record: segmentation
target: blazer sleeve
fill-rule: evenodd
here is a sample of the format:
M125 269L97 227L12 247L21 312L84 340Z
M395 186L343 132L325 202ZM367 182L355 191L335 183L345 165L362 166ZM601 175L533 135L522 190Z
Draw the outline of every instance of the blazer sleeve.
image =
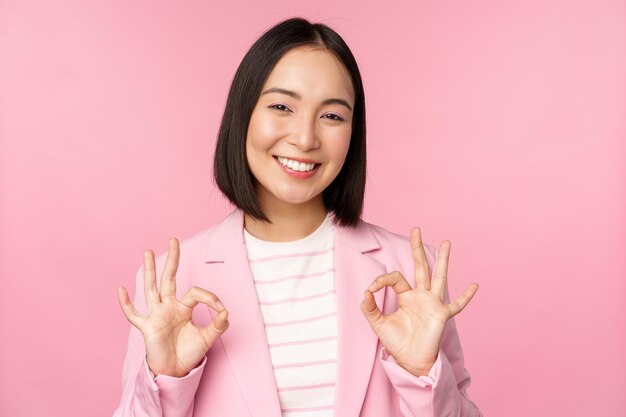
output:
M123 367L122 380L122 397L119 405L114 413L114 417L189 417L193 416L194 397L200 381L206 362L206 358L193 370L186 376L179 378L162 375L154 376L149 369L145 357L145 347L143 337L140 331L131 325L126 354ZM143 275L143 267L140 267L137 273L134 306L140 314L145 314L147 310L144 294Z
M469 398L466 391L470 384L472 378L465 368L461 344L453 317L446 324L438 355L434 364L427 376L416 377L396 363L393 357L383 347L380 352L379 359L392 385L400 397L400 408L403 416L438 417L444 416L465 417L483 417L478 408ZM436 257L437 250L431 247L430 251L435 254L429 262L431 271L433 271L433 261ZM450 303L447 285L444 296L444 302ZM403 273L414 273L404 268Z

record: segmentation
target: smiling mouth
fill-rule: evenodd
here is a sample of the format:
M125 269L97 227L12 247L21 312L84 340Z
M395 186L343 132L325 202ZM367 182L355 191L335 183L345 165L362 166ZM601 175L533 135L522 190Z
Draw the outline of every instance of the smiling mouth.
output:
M281 164L290 169L294 171L301 172L309 172L313 170L321 164L313 162L305 162L291 159L279 156L274 156Z

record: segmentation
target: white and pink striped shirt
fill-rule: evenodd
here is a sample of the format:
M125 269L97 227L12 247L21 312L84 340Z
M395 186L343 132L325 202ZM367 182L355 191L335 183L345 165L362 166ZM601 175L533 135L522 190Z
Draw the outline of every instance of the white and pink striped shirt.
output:
M244 230L244 240L263 318L283 417L332 417L335 397L335 386L337 367L337 306L334 277L334 236L330 213L316 231L302 239L290 242L272 242L260 240Z

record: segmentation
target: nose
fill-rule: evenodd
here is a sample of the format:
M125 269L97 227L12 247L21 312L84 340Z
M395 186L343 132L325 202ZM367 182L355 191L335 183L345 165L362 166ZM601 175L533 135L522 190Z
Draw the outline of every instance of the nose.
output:
M315 149L320 146L320 142L316 126L315 118L301 117L297 122L293 133L288 140L291 145L295 146L302 151L307 151Z

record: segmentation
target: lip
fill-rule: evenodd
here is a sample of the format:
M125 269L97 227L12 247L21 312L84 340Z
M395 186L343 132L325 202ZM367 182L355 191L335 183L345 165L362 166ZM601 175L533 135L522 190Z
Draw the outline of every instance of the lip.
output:
M302 179L307 179L311 177L316 173L318 169L321 164L315 163L314 161L306 162L307 160L288 158L295 160L299 162L312 163L316 166L310 171L306 172L296 171L291 169L284 165L278 160L276 156L273 158L283 171L295 178Z

